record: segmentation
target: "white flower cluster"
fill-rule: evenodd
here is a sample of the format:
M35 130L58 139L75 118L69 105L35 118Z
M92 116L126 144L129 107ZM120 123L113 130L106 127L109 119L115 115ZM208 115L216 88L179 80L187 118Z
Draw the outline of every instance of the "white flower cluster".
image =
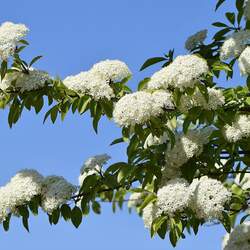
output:
M151 228L152 221L163 214L172 217L178 213L182 212L186 209L191 209L195 214L197 218L207 220L209 221L214 220L221 219L222 213L226 204L230 201L232 194L224 187L222 183L214 179L209 178L205 176L198 179L194 179L190 185L186 180L182 178L178 178L172 179L159 189L157 193L157 201L147 206L143 209L143 217L144 223L146 228Z
M199 90L196 90L194 94L191 96L187 95L183 95L181 96L179 108L181 112L185 113L186 112L190 109L194 107L200 107L205 110L217 110L217 109L222 107L225 103L225 98L223 95L223 91L219 89L213 88L207 88L208 94L208 102Z
M232 124L231 126L227 124L224 128L224 133L223 133L226 140L230 142L236 142L242 139L244 139L250 137L250 116L248 115L238 115L236 118L236 119Z
M81 72L77 75L71 76L66 77L63 81L64 84L67 88L72 90L81 94L87 94L91 96L96 100L105 98L109 100L114 96L114 92L110 85L110 82L117 82L130 77L131 73L128 67L125 63L118 60L105 60L107 61L102 61L94 65L89 71Z
M146 228L150 229L153 221L158 217L161 215L162 211L159 209L158 208L155 204L151 203L149 204L143 209L142 218L144 222L145 228Z
M197 82L205 75L209 72L209 68L206 60L196 55L186 55L182 56L178 56L169 66L163 68L159 71L154 74L153 75L148 83L148 89L158 89L162 88L165 89L174 88L178 88L182 90L186 88L190 88L194 87Z
M223 242L222 249L225 250L249 250L250 248L250 221L247 221L243 223L234 228L234 229L231 233L226 235Z
M172 216L176 213L178 212L182 212L184 209L188 207L190 201L190 197L188 194L188 189L189 185L187 181L184 179L180 178L176 178L169 181L162 187L158 190L157 195L157 202L156 204L158 208L166 214L170 216Z
M207 36L207 32L209 32L205 29L206 30L202 30L196 33L188 38L185 43L185 48L190 51L196 48L197 46L202 44L206 38Z
M249 0L245 0L244 13L245 18L248 20L250 20L250 1Z
M42 189L43 177L37 171L33 170L28 170L26 169L19 172L13 177L11 179L9 183L4 186L0 188L0 222L4 221L9 213L15 212L17 207L27 203L35 196L40 194Z
M250 31L246 30L247 31L244 30L240 31L239 31L231 35L226 39L221 48L220 52L220 56L221 60L226 60L233 57L239 57L240 55L249 43L250 41Z
M42 195L41 193L42 199L42 206L43 210L49 214L52 214L52 212L71 198L73 194L77 191L76 187L71 184L64 179L63 177L57 176L49 176L44 179L43 184Z
M173 102L170 94L164 91L155 91L154 93L150 93L142 91L139 91L134 93L123 96L115 105L113 113L114 120L118 125L123 126L129 126L137 124L142 124L146 122L152 118L152 117L156 117L160 115L164 112L164 108L169 109L174 108Z
M175 144L173 148L169 147L166 152L165 157L167 167L171 167L178 168L184 164L190 159L195 156L199 156L202 153L203 149L203 145L208 143L208 139L210 135L213 130L209 127L206 127L208 128L204 128L195 130L189 130L186 134L182 133L181 134L177 134L175 140Z
M80 171L79 182L80 187L86 177L94 174L98 174L101 170L102 166L107 163L108 160L112 158L110 156L106 154L101 154L103 155L98 155L91 157L85 161Z
M130 70L127 65L123 62L118 60L104 60L106 61L102 61L93 65L92 70L92 71L102 75L104 75L107 80L116 83L114 82L119 82L125 79L130 77L132 74Z
M29 30L24 24L15 24L11 22L4 22L0 27L0 57L2 60L6 60L11 56L14 54L15 50L18 45L18 42L25 36L26 36Z
M246 76L250 74L250 47L248 46L241 54L238 60L238 63L241 75Z
M41 196L42 200L42 206L45 211L49 213L52 213L54 209L61 205L71 198L72 195L76 192L76 188L71 184L67 182L64 178L55 176L50 176L45 178L35 170L24 169L24 170L18 172L15 176L11 178L10 182L4 186L0 187L0 222L4 221L7 217L9 213L18 214L18 206L26 205L33 197L37 196Z
M114 97L114 93L112 88L109 85L106 79L103 75L97 74L91 71L85 71L87 72L82 72L76 75L66 77L63 81L64 84L67 88L72 90L81 94L88 94L94 98L96 100L102 99L105 98L109 100L113 97Z
M19 71L6 74L6 75L2 81L0 79L0 89L5 90L11 87L19 89L22 92L40 89L40 88L44 87L46 82L50 79L49 75L47 72L31 68L30 68L28 73L20 72Z
M198 218L207 220L220 219L222 218L222 212L226 203L230 201L231 197L231 193L226 189L220 181L213 179L211 179L206 176L199 178L199 180L195 178L190 186L190 195L191 197L190 202L190 206L196 214Z

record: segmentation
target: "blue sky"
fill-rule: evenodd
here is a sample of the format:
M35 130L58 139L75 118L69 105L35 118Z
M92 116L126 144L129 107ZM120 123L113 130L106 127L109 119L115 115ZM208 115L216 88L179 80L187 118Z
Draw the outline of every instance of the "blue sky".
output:
M104 59L119 59L125 61L130 67L135 75L129 84L134 89L139 80L151 74L153 69L143 72L139 72L140 65L149 57L159 56L170 49L175 48L178 54L186 53L183 48L184 41L189 35L201 29L208 28L212 31L210 24L218 19L222 13L214 14L214 7L215 1L187 0L178 1L160 0L81 0L63 1L55 0L21 1L2 1L0 21L9 21L25 23L31 30L28 39L31 45L24 54L24 58L29 59L37 55L45 56L36 66L47 71L52 75L64 77L90 68L92 64ZM109 147L109 143L115 138L119 137L119 130L112 122L102 119L98 136L93 131L88 116L68 115L63 123L58 120L55 125L48 123L42 124L44 112L37 116L32 112L25 112L20 122L9 130L7 123L7 111L1 111L0 135L1 141L0 147L2 171L0 179L1 186L17 171L23 168L35 168L44 175L53 174L62 175L72 182L77 183L80 166L85 159L92 155L106 152L112 155L112 161L119 161L125 159L123 146ZM135 214L129 215L126 209L113 215L110 207L105 205L101 216L91 216L85 219L79 230L74 229L72 225L61 221L58 226L50 227L45 214L31 219L30 226L31 233L27 233L21 226L21 221L13 220L9 233L1 232L0 241L2 248L11 250L16 248L30 250L56 249L65 250L72 248L94 250L121 250L130 249L153 250L162 250L173 249L167 239L163 241L157 238L151 240L148 231L144 228L142 220ZM203 227L198 237L187 235L187 239L183 241L177 246L177 250L197 249L210 250L219 250L221 238L225 232L221 226Z

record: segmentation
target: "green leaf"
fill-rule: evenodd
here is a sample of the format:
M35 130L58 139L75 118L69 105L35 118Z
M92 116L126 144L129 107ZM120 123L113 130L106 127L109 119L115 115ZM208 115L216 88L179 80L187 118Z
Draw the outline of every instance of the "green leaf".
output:
M71 209L67 204L63 204L61 207L61 214L65 221L68 221L71 217Z
M37 197L35 197L30 201L29 206L29 207L34 216L38 215L38 211L40 199Z
M113 140L111 144L109 145L111 146L119 143L123 143L124 142L123 138L118 138L114 140Z
M218 2L217 2L215 10L216 10L226 1L224 0L218 0Z
M78 112L81 114L85 112L89 103L90 103L91 99L91 98L87 96L82 96L84 97L81 97L78 103Z
M56 224L58 223L60 216L60 209L58 208L59 209L55 209L52 213L52 220L53 224L57 225Z
M23 225L28 232L29 232L29 228L28 219L27 217L22 217L22 221Z
M30 63L29 66L30 67L36 62L43 57L41 56L37 56L33 58Z
M71 220L74 226L77 228L79 227L82 221L82 213L80 208L76 206L72 209L71 214Z
M147 84L150 80L150 78L145 78L141 81L140 82L138 85L138 89L137 87L138 91L139 91L143 90L147 88Z
M6 232L7 230L8 232L10 223L11 215L12 214L9 214L5 219L3 222L3 227Z
M244 0L237 0L236 3L236 7L239 12L243 10L244 2Z
M154 202L157 198L155 194L149 194L144 200L141 206L140 205L140 209L142 212L144 208L150 203Z
M93 201L92 204L92 209L96 214L100 214L101 212L101 208L100 204L96 201Z
M123 167L122 167L119 172L117 178L118 183L119 183L125 180L125 178L129 176L129 175L133 169L131 166L127 165Z
M231 231L231 222L230 218L226 212L222 212L223 217L222 221L221 221L224 227L229 234Z
M147 59L144 63L140 69L140 71L141 71L150 66L163 61L167 60L166 58L162 57L155 57L153 58Z
M235 14L232 12L228 12L225 14L230 23L234 25L235 23Z
M19 43L26 45L30 45L29 44L26 40L22 39L23 40L19 40Z
M228 25L221 22L216 22L212 24L213 26L218 27L228 27Z
M3 60L1 64L1 79L2 81L5 76L7 72L7 69L8 65L7 61Z

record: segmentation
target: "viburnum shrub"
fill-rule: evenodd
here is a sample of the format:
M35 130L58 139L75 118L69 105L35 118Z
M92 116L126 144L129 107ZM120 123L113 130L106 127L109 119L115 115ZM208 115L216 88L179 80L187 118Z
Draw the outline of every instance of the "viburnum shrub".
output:
M1 62L0 107L9 110L8 121L11 128L19 119L23 111L35 109L36 114L40 112L44 105L50 107L45 116L44 123L49 117L54 124L59 117L64 119L68 112L91 115L93 126L96 133L101 116L105 116L121 128L121 137L114 140L111 145L124 142L127 146L127 161L107 165L110 157L105 154L92 157L86 161L80 171L78 187L70 183L62 176L43 176L35 170L24 169L19 172L4 186L0 188L0 220L5 230L8 230L11 216L18 216L23 222L24 227L29 231L28 222L30 212L36 215L40 208L48 215L50 224L57 224L59 219L70 220L76 228L81 224L82 218L92 210L97 214L101 213L101 202L111 202L113 211L127 202L129 210L134 209L143 220L151 235L157 234L164 239L167 233L171 242L174 247L180 238L184 238L187 233L198 233L200 227L208 223L221 223L227 232L223 244L223 250L250 250L250 222L248 222L250 199L250 1L236 0L233 12L225 12L225 22L216 22L212 24L219 29L209 43L207 38L208 30L203 30L188 38L185 44L187 55L175 55L173 49L163 56L148 59L141 68L141 71L156 63L162 64L158 71L141 81L136 92L132 92L127 84L132 75L128 65L118 60L106 60L95 64L91 69L63 79L51 77L48 73L32 66L42 56L37 56L30 62L24 61L19 54L30 44L24 39L29 30L25 25L6 22L0 26L0 54ZM242 76L241 85L231 88L219 87L221 77L233 82L233 71L238 68ZM226 1L218 0L216 10Z

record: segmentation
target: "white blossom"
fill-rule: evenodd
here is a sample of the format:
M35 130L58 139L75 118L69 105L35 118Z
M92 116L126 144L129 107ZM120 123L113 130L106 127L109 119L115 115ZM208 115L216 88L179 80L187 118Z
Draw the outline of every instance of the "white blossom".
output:
M202 30L196 33L188 38L185 43L185 48L190 51L196 48L197 46L202 44L206 38L207 36L207 32L209 32L205 29L206 30Z
M0 81L0 89L5 90L11 87L19 89L22 92L40 89L40 88L44 87L46 82L50 79L49 75L47 72L31 68L30 68L28 72L29 73L19 72L19 71L6 74L6 75L2 81Z
M144 222L145 228L146 228L150 229L153 221L159 216L160 216L162 212L155 204L151 203L147 205L143 210L142 217Z
M25 169L18 172L15 176L11 178L10 182L4 186L0 188L0 221L3 221L7 217L8 213L16 211L16 207L27 204L34 196L40 195L42 187L43 178L44 177L34 170Z
M248 115L238 115L235 120L231 125L228 124L224 126L223 133L226 140L230 142L236 142L242 139L244 139L250 137L250 116Z
M115 82L119 82L125 79L125 78L129 78L132 74L130 70L127 65L123 62L118 60L106 60L98 63L94 64L91 70L92 71L102 75L106 78L108 82L111 81L115 83Z
M101 74L97 73L93 71L85 71L73 76L69 76L64 79L63 82L65 86L69 89L79 93L80 94L87 94L91 96L96 100L99 100L105 98L109 100L113 97L114 97L114 92L112 88L110 86L106 78Z
M49 176L44 179L42 193L42 206L43 210L49 214L53 214L51 213L60 206L68 201L76 191L76 187L70 183L66 181L63 177L57 176Z
M128 126L138 124L142 124L146 122L152 118L152 117L156 117L160 115L164 112L164 108L168 109L174 108L172 101L171 95L169 93L161 91L157 91L151 94L143 91L139 91L134 93L123 96L116 104L113 113L114 120L118 125L123 126Z
M229 235L227 234L225 238L224 245L222 245L223 248L221 249L226 250L249 250L250 248L250 221L246 221L234 228L234 229Z
M194 87L197 82L205 75L209 72L209 68L207 63L205 59L200 57L196 55L186 55L182 56L178 56L169 66L163 68L159 71L153 74L153 75L148 83L148 89L158 89L162 88L165 89L174 88L178 88L182 90L189 87Z
M250 74L250 48L249 46L244 49L244 50L241 54L238 60L238 63L241 75L246 76Z
M220 51L220 56L221 60L226 60L233 57L237 57L240 56L240 55L246 47L247 45L250 41L250 31L246 30L242 30L235 33L234 33L227 38L223 44Z
M0 29L0 57L2 60L6 60L11 56L14 54L15 50L18 45L18 42L28 33L29 29L23 24L15 24L11 22L5 22L1 24Z
M221 219L225 204L229 202L232 194L226 189L220 181L203 176L199 180L195 178L190 186L190 193L191 197L190 202L190 206L196 214L197 218L208 220Z
M82 167L81 167L79 179L79 185L81 186L83 182L86 177L94 174L98 174L101 170L102 166L107 163L108 160L112 158L110 156L106 154L101 154L103 155L98 155L91 157L85 161Z
M225 98L222 90L214 88L207 88L208 94L208 102L199 90L196 90L192 96L187 95L183 95L181 96L179 108L181 112L186 112L190 109L194 107L200 107L205 110L217 110L217 109L222 107L225 103Z
M172 216L176 213L178 212L182 212L184 209L188 207L190 197L188 194L189 189L189 185L187 181L186 180L181 178L176 178L178 179L173 179L169 181L162 187L158 190L157 195L157 205L161 211L162 210L166 215Z
M165 157L166 163L168 166L179 167L181 166L194 156L198 156L202 153L204 144L208 143L208 139L213 129L209 128L202 128L204 129L190 130L185 134L184 133L176 134L175 143L174 147L172 148L169 146L166 152L166 156Z

